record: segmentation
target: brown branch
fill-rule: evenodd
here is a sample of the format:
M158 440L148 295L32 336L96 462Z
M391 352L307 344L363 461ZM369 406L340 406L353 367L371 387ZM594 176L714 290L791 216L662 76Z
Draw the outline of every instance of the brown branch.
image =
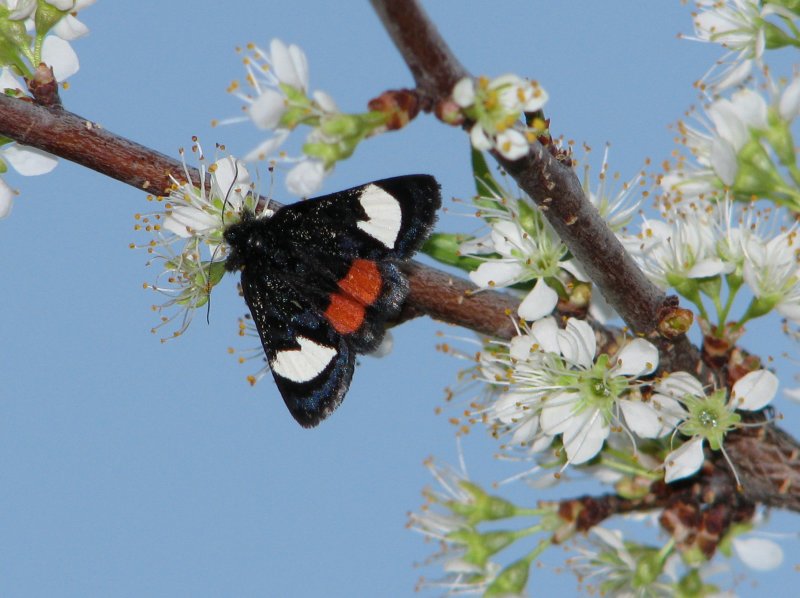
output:
M47 151L155 195L163 194L171 184L170 175L179 181L185 179L184 168L181 162L112 133L97 124L58 107L49 108L37 105L30 101L0 95L0 133L21 143ZM470 283L434 269L416 263L407 267L412 290L407 303L405 317L426 314L442 321L471 328L483 334L509 339L514 330L506 310L516 311L518 303L513 297L499 292L483 292L468 296L468 291L475 291L476 287ZM198 184L200 175L196 169L187 168L193 183ZM279 207L278 202L270 202L273 208Z
M456 82L469 75L441 37L437 29L417 2L371 0L372 5L395 44L400 50L415 79L418 93L429 103L437 99L448 96ZM403 53L403 48L412 49Z
M661 290L649 281L621 245L592 204L586 199L579 181L571 167L561 163L539 141L534 141L527 156L512 162L494 154L502 166L543 210L549 221L608 301L635 332L645 334L654 332L667 299ZM453 54L416 0L370 0L373 6L414 76L419 92L435 103L449 98L455 82L469 75Z

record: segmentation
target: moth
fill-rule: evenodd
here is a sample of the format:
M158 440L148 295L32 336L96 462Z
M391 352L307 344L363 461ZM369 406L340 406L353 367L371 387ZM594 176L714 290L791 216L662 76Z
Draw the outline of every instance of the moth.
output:
M409 284L399 267L419 249L432 231L441 202L439 183L430 175L410 175L385 179L278 208L271 217L261 217L245 211L240 221L227 227L223 236L230 250L225 263L227 271L240 271L242 291L257 329L276 384L292 416L304 427L316 426L339 406L349 388L357 354L374 351L384 338L386 322L397 316L409 292Z

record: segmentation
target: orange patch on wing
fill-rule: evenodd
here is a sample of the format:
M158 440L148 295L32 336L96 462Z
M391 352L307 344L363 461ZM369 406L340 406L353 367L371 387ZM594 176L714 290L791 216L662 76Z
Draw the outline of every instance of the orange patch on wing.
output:
M336 331L341 334L349 334L353 333L359 329L363 322L365 317L365 309L363 305L354 299L346 295L339 293L332 293L330 296L330 302L324 314Z
M352 264L347 274L338 282L338 286L348 295L362 304L368 306L373 304L379 297L382 286L382 278L376 262L370 260L360 259L356 259Z

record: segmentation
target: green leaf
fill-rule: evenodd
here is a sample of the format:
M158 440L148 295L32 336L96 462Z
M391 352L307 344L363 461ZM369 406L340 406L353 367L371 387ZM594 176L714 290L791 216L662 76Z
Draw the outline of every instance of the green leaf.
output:
M493 177L482 152L471 147L471 160L474 178L476 182L476 190L479 197L503 196L503 192L502 188Z

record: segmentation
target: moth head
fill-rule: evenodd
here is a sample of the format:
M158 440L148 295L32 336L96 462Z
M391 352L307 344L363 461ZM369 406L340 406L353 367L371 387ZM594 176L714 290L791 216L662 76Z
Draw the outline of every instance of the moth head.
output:
M260 254L263 250L264 244L263 219L256 217L251 211L244 211L239 222L229 225L225 230L223 236L229 248L229 252L225 264L226 270L231 271L240 270L244 268L248 260Z

